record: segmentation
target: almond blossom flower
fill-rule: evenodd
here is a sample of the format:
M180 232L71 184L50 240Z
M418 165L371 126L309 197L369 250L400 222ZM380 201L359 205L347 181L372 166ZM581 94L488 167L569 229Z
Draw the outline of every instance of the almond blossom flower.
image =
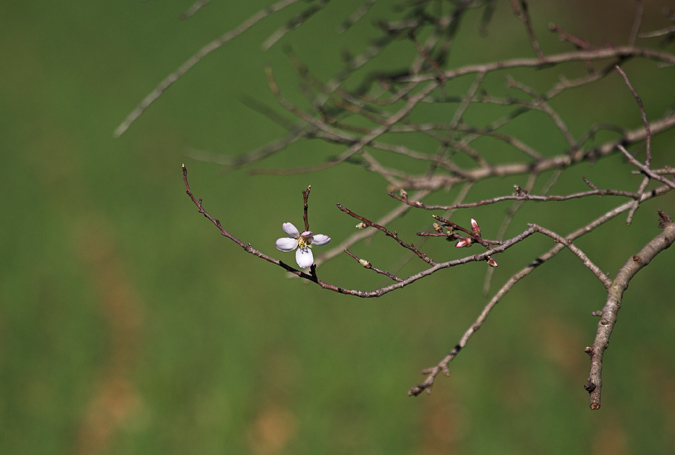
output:
M322 234L318 234L314 235L311 231L305 231L301 233L298 230L292 223L288 222L282 224L283 231L290 237L283 237L276 240L276 248L281 251L286 252L291 252L297 248L296 255L296 262L300 268L306 268L311 266L314 262L313 255L311 249L313 245L321 246L330 242L331 238Z

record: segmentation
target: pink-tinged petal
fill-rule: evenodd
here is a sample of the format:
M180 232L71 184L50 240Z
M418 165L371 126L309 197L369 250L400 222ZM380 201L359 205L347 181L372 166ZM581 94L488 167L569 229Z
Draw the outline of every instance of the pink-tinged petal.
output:
M467 238L463 238L456 243L455 247L459 248L463 247L467 247L471 245L473 243L471 238L469 237L465 237Z
M488 264L489 265L493 267L497 267L498 265L496 261L492 258L490 257L487 262Z
M299 232L297 228L291 223L289 222L285 222L287 223L283 223L282 227L285 233L291 237L296 238L300 237L299 236Z
M296 262L300 268L308 268L314 263L312 251L308 248L298 248L296 252Z
M313 236L312 243L314 245L320 246L329 243L331 240L331 238L325 235L321 234L317 234Z
M276 240L276 248L281 251L285 252L289 252L294 250L298 246L298 241L292 238L284 237L285 238L280 238Z

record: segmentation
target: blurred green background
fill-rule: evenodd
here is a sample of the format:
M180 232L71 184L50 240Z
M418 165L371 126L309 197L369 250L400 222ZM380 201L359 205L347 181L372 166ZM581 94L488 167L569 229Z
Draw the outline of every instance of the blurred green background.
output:
M327 292L287 277L283 271L244 253L199 215L184 193L180 164L188 165L193 191L230 232L268 254L282 256L272 245L286 220L302 225L302 189L312 183L310 216L314 230L341 240L353 233L355 221L334 208L336 201L374 219L397 206L385 193L386 182L354 166L337 167L313 175L251 176L245 170L224 174L217 165L193 160L185 153L192 148L236 156L281 136L284 130L241 102L246 96L274 106L262 68L269 63L283 92L297 97L298 79L280 45L261 53L259 43L304 6L271 18L203 60L154 105L118 140L111 133L146 94L204 44L231 29L270 2L213 2L188 22L177 19L191 2L4 2L0 8L0 147L3 156L0 285L0 453L5 454L480 454L675 453L675 327L673 250L662 254L630 284L605 363L602 410L590 412L584 388L589 366L583 348L592 342L597 321L589 315L604 304L602 286L567 251L527 279L502 301L486 324L451 365L452 376L439 378L430 396L406 397L407 389L423 379L419 371L438 362L457 341L488 300L481 295L484 263L447 271L377 300L361 300ZM325 81L340 68L339 52L374 35L367 20L344 39L333 30L360 2L335 3L283 40ZM545 2L531 10L547 51L570 49L545 31L550 20L592 40L624 39L632 21L632 1L620 8L601 1L590 11L580 3ZM642 208L629 228L622 217L580 244L610 275L657 233L655 208L675 213L672 195ZM503 2L488 37L480 38L473 28L458 48L458 63L532 54L521 27ZM604 92L560 106L577 134L595 122L617 122L632 128L641 126L633 98L625 92L619 108L604 101ZM551 212L527 207L510 232L518 233L529 220L564 233L616 205L615 199L556 206ZM636 66L629 74L653 116L660 116L674 100L673 69L656 70L650 62L648 71ZM386 284L342 256L320 267L323 280L368 289ZM552 244L547 238L537 238L499 258L492 290ZM256 167L285 168L319 162L340 148L307 142ZM555 189L561 194L585 174L600 186L616 172L631 175L620 158L602 166L582 165ZM387 267L406 257L379 237L352 250ZM430 229L430 213L413 213L393 227L407 233ZM673 165L674 136L655 138L655 163ZM647 20L664 27L657 5L648 2ZM503 194L522 180L502 182L489 195ZM635 190L640 178L634 175L622 189ZM376 11L385 15L391 5L378 3ZM484 233L497 228L481 221ZM543 135L532 142L546 144L549 138ZM453 191L438 200L453 201Z

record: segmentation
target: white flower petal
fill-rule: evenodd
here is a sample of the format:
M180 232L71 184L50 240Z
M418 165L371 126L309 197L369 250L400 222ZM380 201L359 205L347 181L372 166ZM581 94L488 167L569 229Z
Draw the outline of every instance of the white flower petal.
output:
M289 222L285 222L287 223L283 223L282 227L285 233L291 237L296 238L300 237L299 236L299 232L297 228L291 223Z
M296 261L300 268L305 268L309 267L313 264L314 260L313 259L313 255L311 249L307 248L303 249L299 247L296 252Z
M280 238L276 240L276 248L281 251L285 252L289 252L294 250L298 246L298 241L292 238L284 237L285 238Z
M324 245L330 242L331 238L325 235L321 234L317 234L313 236L312 244L315 245L319 246Z

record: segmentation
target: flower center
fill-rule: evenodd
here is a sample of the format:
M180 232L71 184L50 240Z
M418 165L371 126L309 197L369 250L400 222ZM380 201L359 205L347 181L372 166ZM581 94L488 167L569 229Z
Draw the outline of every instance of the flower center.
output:
M307 238L301 235L298 239L298 248L302 250L306 250L309 248L311 248L310 239Z

